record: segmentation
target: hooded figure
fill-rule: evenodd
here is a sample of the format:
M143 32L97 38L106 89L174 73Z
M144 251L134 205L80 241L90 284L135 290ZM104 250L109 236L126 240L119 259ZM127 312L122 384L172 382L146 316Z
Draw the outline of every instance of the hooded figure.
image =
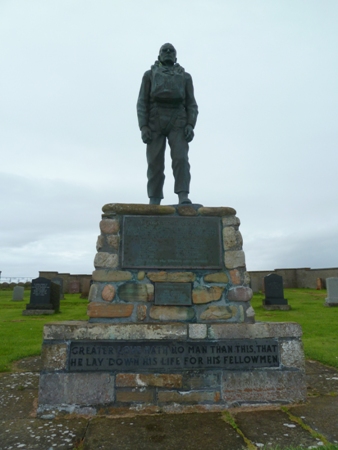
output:
M160 204L163 197L165 150L167 139L171 150L172 168L175 181L174 193L178 194L180 204L187 204L192 203L188 197L190 182L190 166L188 158L189 143L194 137L194 129L197 119L198 109L194 94L192 78L176 61L176 50L171 44L167 43L160 48L158 59L150 69L146 71L143 77L137 104L138 120L143 142L147 144L148 180L147 189L151 204Z

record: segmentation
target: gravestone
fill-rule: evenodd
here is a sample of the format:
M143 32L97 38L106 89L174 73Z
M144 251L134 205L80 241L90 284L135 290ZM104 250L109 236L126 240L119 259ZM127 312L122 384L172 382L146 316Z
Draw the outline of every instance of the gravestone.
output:
M15 286L13 290L12 302L13 301L23 301L24 293L24 287L20 286Z
M30 300L30 303L26 305L26 309L23 313L23 315L53 314L59 311L60 305L60 286L54 283L50 280L43 277L39 277L33 280L32 280Z
M263 308L269 310L277 310L275 309L283 310L287 310L291 309L287 301L284 297L283 281L283 277L276 274L270 274L264 278L264 286L265 298L263 301Z
M71 295L72 294L80 293L80 283L81 282L73 280L75 281L70 281L68 285L68 291Z
M59 285L60 287L60 300L63 300L64 298L63 283L63 279L59 277L56 277L51 280L54 283Z
M80 298L88 298L90 287L91 286L90 281L92 281L88 279L84 279L82 282L81 290L81 294Z
M338 278L336 277L331 277L326 279L327 293L327 297L325 300L325 306L334 307L334 306L338 306Z

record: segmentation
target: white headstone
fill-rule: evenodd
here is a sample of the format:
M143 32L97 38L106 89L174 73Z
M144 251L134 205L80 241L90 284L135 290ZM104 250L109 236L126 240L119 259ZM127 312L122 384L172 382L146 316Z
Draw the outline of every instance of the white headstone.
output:
M325 300L325 305L328 306L338 306L338 277L331 277L326 279L327 294L327 298Z
M15 286L13 290L12 302L13 301L23 301L24 293L24 287L22 286Z

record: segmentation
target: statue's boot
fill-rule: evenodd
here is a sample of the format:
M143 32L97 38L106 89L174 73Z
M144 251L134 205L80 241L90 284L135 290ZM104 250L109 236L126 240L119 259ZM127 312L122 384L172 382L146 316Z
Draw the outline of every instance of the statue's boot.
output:
M149 204L154 205L160 205L161 201L161 198L155 197L151 197L149 203Z
M188 192L183 191L178 193L179 203L180 204L190 204L192 203L190 199L188 197Z

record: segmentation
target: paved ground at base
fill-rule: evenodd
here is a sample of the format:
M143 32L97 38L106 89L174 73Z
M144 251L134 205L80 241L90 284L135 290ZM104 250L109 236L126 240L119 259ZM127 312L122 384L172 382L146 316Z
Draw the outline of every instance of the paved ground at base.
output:
M14 372L0 374L0 450L23 449L53 450L57 449L106 450L172 450L227 449L232 450L255 449L268 449L277 446L282 449L288 446L300 445L304 448L319 448L328 443L336 444L338 450L338 370L323 365L317 362L307 361L306 366L308 389L308 400L305 404L289 406L285 408L267 408L225 411L221 413L158 415L113 418L109 417L61 417L41 419L35 417L37 402L37 393L40 365L40 357L23 359L15 365Z

